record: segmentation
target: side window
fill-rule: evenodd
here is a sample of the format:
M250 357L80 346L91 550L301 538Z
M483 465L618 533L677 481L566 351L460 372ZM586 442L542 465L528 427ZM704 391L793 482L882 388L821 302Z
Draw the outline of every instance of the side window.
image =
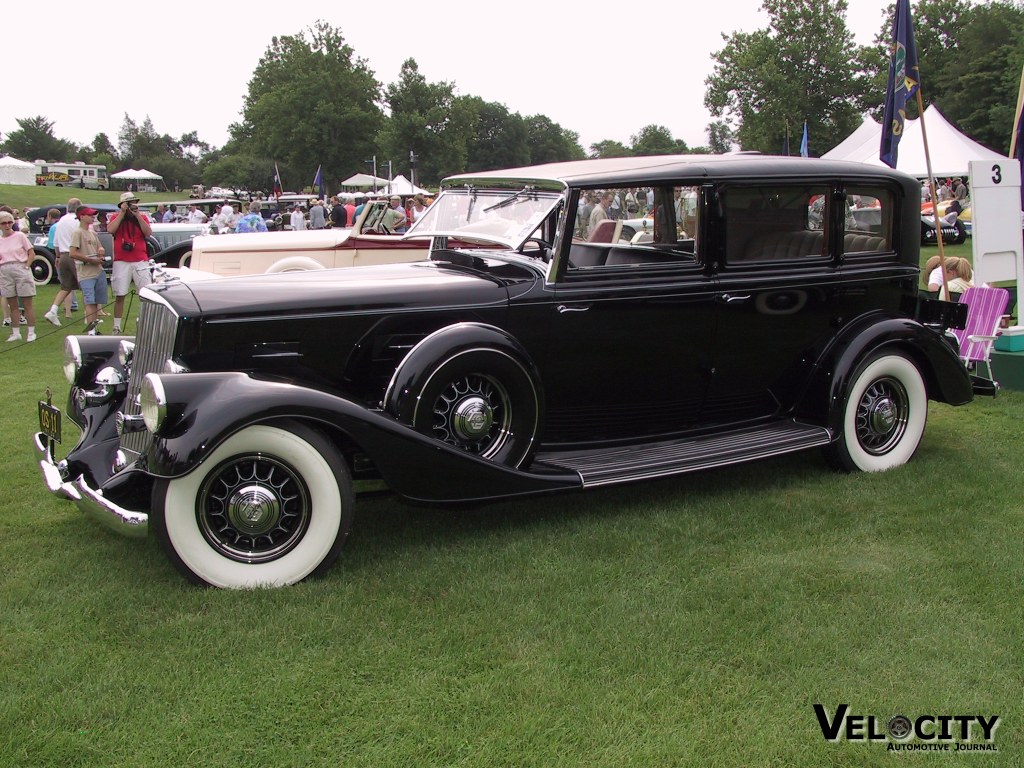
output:
M667 266L696 263L700 214L698 186L674 185L605 188L581 191L569 230L573 233L569 256L568 273L607 267Z
M720 194L724 216L726 264L822 259L828 256L825 224L828 220L828 188L823 185L787 185L774 184L766 186L731 186L723 188Z
M847 186L844 234L844 254L849 255L884 252L892 250L892 238L894 211L894 197L891 191L881 188L859 187Z

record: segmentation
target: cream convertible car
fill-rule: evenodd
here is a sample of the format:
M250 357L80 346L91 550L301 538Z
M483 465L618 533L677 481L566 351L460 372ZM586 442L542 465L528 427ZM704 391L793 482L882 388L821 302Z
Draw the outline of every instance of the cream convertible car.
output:
M249 275L417 261L426 258L430 242L429 238L405 240L386 229L383 223L388 204L383 201L372 201L366 205L353 227L319 230L209 235L197 237L193 241L191 254L181 260L182 272L197 272L223 276Z

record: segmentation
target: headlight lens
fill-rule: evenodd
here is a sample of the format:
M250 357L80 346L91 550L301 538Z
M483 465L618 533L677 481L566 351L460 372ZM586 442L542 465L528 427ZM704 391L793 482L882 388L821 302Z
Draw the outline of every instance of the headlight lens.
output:
M81 348L77 338L74 336L67 336L64 342L64 355L63 370L68 383L73 385L82 366L83 357Z
M134 341L124 340L119 341L117 359L122 366L127 366L131 361L134 353L135 345Z
M145 376L140 395L140 401L142 416L147 429L154 434L159 430L167 415L167 400L161 379L157 374L150 373Z

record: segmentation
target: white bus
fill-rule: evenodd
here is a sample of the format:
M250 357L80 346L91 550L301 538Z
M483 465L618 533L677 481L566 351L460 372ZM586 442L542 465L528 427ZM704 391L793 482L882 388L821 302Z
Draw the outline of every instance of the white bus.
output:
M97 189L109 189L109 180L105 165L98 165L88 164L80 161L72 163L60 163L37 160L35 164L36 168L36 184L50 186Z

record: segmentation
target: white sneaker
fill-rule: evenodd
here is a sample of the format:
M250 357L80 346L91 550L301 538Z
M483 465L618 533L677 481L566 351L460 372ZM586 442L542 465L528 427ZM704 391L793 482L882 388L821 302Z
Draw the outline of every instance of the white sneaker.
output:
M30 328L27 333L26 342L34 342L37 337L34 328Z
M44 318L55 326L60 327L61 323L57 316L56 312L51 308L51 310L44 314Z
M20 328L16 328L11 335L7 340L9 342L13 342L20 341L21 337Z

